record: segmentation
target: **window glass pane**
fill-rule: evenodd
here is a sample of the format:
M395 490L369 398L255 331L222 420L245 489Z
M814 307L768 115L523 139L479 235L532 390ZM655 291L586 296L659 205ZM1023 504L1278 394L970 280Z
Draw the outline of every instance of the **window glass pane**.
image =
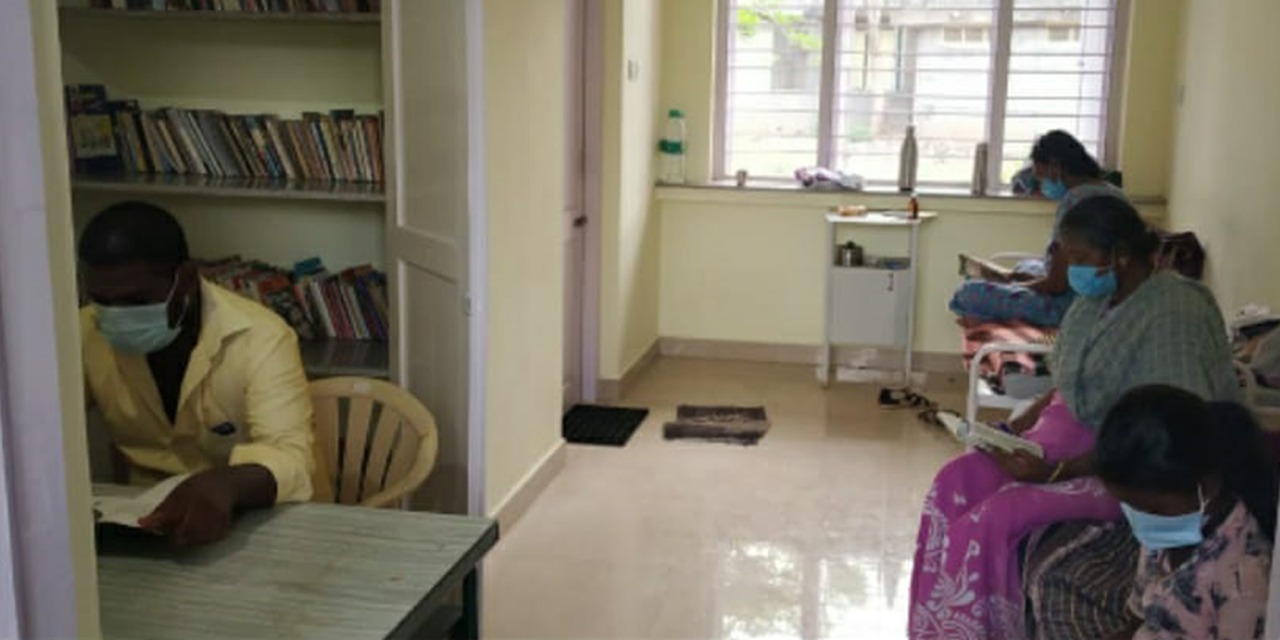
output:
M996 0L840 0L840 36L836 83L834 144L837 168L860 174L870 182L892 183L897 181L900 148L908 125L915 124L919 151L918 183L966 184L971 178L974 147L986 138Z
M1036 137L1054 129L1063 129L1080 139L1091 152L1102 160L1106 132L1111 38L1114 21L1114 0L1015 0L1003 156L1001 179L1006 182L1024 164Z
M731 174L743 168L755 177L791 177L796 168L817 163L819 99L821 83L823 0L732 0L729 10L726 107L725 172Z

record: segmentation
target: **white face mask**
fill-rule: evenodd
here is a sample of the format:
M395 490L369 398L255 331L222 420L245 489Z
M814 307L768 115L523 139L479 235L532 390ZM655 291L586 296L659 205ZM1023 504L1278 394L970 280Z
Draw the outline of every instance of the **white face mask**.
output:
M189 303L184 303L183 311L175 327L170 327L168 317L168 307L176 290L178 279L176 274L174 282L164 302L146 305L126 306L112 306L95 304L98 329L114 348L122 352L137 355L147 355L163 349L173 343L181 332L182 322L188 310Z

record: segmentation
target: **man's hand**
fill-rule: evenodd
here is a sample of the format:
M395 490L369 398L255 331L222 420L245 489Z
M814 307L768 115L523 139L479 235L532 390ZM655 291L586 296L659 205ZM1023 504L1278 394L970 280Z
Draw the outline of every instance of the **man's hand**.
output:
M1018 481L1026 483L1045 483L1055 466L1022 450L1010 453L992 449L983 451L1009 476Z
M227 468L206 470L193 475L178 485L152 513L138 521L142 528L167 536L176 547L185 547L205 545L221 540L229 533L237 501L234 484L226 475Z

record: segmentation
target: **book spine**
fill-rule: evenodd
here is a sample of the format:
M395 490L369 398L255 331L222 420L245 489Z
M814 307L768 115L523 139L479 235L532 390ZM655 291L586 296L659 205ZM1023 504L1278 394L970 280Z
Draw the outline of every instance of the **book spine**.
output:
M299 176L298 172L290 156L288 147L285 143L285 138L281 135L280 128L281 124L278 118L274 116L264 116L264 124L273 148L277 154L277 158L286 177L290 180L297 180Z
M185 175L189 173L189 169L177 142L175 140L175 133L172 131L169 120L158 110L155 114L155 123L158 131L164 144L164 148L175 169L175 173Z
M186 130L181 116L175 108L169 108L163 110L170 129L170 135L174 138L184 162L190 173L198 175L207 175L207 170L201 161L198 153Z

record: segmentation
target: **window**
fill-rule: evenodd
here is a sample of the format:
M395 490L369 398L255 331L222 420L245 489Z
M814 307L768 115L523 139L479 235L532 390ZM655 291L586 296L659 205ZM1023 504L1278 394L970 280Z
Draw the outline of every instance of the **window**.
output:
M907 126L915 124L919 148L919 184L926 186L962 186L972 179L974 147L985 140L991 145L988 173L994 184L1005 184L1024 162L1035 137L1051 129L1067 129L1106 162L1116 74L1113 68L1128 0L723 0L721 4L721 49L718 63L716 176L722 179L742 168L757 178L789 178L797 167L817 164L860 174L872 185L896 183L899 151Z

